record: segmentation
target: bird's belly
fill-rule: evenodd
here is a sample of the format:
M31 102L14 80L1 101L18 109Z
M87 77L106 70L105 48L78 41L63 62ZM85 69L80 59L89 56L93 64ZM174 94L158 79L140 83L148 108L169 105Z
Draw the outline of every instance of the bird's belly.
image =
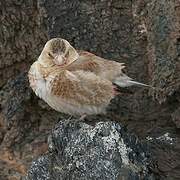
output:
M86 115L100 114L105 113L105 110L106 106L104 105L100 106L86 105L82 105L72 101L68 101L63 99L62 98L50 95L50 96L45 99L44 99L51 107L57 111L62 112L68 114L75 115L79 115L88 114Z

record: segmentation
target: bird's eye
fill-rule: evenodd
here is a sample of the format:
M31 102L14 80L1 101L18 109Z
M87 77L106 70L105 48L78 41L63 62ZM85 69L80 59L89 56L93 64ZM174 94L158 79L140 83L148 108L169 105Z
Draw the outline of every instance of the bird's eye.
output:
M53 58L52 52L51 54L49 51L48 56L52 58Z

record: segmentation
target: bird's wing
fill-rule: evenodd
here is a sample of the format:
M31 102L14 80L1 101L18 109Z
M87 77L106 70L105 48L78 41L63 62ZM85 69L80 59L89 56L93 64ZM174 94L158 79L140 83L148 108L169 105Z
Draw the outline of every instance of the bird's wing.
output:
M79 59L73 62L73 63L66 68L71 71L78 70L80 70L92 72L96 74L98 76L104 79L106 79L112 82L119 76L122 74L122 70L125 66L124 67L124 63L119 63L115 61L106 60L106 59L100 57L86 51L79 51Z
M124 63L119 63L115 61L108 60L95 55L86 51L79 51L79 58L71 64L68 68L70 70L80 70L89 71L95 73L95 74L103 79L106 79L112 82L118 86L122 87L126 87L134 85L144 86L148 87L152 87L152 86L139 82L135 81L122 72L122 68L123 70L125 67Z
M64 70L56 75L53 79L51 83L51 93L56 96L66 100L69 101L81 104L82 105L94 105L96 106L105 104L105 105L109 104L110 100L114 97L113 90L113 86L111 82L107 80L102 79L94 74L94 73L81 70L71 72L66 70Z

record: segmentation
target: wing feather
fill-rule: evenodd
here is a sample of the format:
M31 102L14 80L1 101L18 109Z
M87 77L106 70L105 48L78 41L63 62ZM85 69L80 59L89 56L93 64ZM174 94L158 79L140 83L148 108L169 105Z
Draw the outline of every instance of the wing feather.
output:
M88 52L84 51L79 51L79 59L73 62L67 69L71 71L78 70L82 70L92 72L104 79L106 79L112 82L119 76L122 74L122 69L125 68L124 63L119 63L115 61L106 60L106 59L100 57Z
M67 100L68 101L74 102L78 103L82 105L94 105L96 106L101 105L105 105L109 104L110 100L114 97L113 92L113 86L111 82L107 80L102 79L91 72L88 72L80 70L71 72L66 70L64 70L64 71L56 75L51 83L51 93L56 96Z

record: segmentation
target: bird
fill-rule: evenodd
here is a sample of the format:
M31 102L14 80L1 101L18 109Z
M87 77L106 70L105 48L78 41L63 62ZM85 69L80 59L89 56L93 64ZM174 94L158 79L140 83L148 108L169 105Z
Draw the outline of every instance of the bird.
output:
M122 88L127 87L134 85L149 87L152 87L146 84L135 81L124 73L123 70L125 68L125 64L103 58L96 55L87 51L80 50L76 50L67 40L60 38L53 38L47 41L40 55L36 61L31 65L28 75L30 86L37 96L42 99L52 108L57 111L74 116L80 116L80 119L82 119L88 115L106 114L106 110L111 100L116 97L118 93L117 86Z

